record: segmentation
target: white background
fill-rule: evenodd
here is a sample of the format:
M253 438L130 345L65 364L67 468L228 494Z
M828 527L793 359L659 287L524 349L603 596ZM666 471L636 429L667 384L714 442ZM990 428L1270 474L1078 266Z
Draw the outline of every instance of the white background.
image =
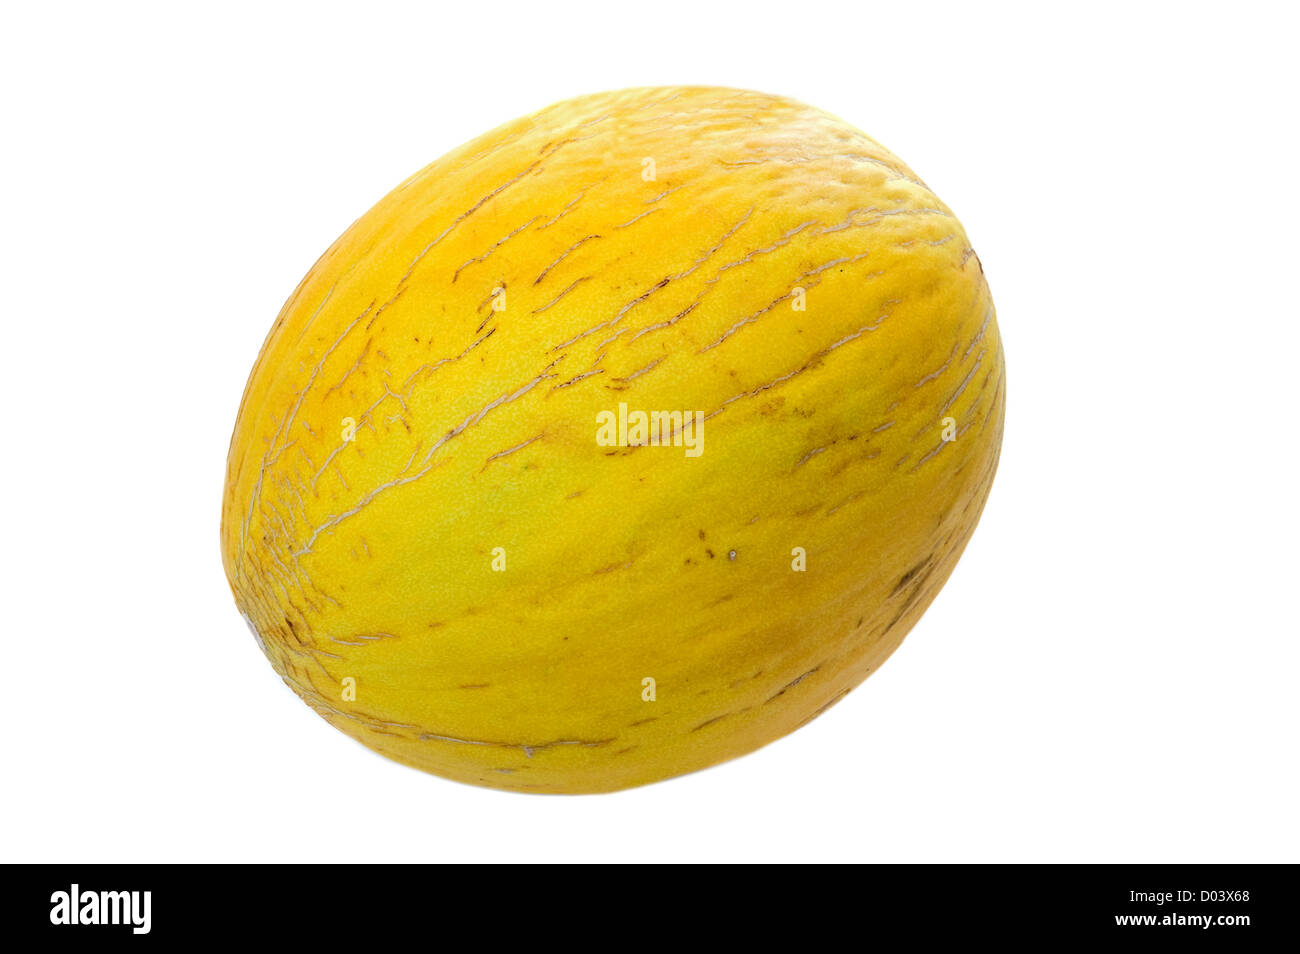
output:
M1280 4L995 4L652 3L214 5L7 5L0 25L3 313L3 733L2 861L464 860L1298 861L1297 407L1298 149L1293 7ZM326 245L389 188L450 148L502 122L572 95L638 84L740 85L793 96L840 114L897 152L957 211L978 249L998 306L1010 377L1002 467L978 532L947 587L889 664L824 718L752 756L691 776L613 796L539 798L464 787L387 762L326 725L279 682L238 617L220 566L218 531L225 453L245 378L280 305Z

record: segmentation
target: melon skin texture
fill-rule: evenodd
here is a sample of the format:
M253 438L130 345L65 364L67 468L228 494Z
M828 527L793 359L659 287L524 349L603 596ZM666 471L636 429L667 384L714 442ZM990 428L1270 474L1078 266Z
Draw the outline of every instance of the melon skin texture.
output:
M389 758L458 781L524 792L579 793L624 789L692 771L750 752L823 714L887 659L942 587L974 529L994 478L1004 423L1004 361L992 302L980 263L956 217L912 170L869 137L827 113L778 96L721 88L644 88L580 97L506 124L450 152L401 184L344 232L303 279L277 318L248 381L230 446L221 525L224 566L237 603L277 674L326 721ZM622 410L699 412L698 457L684 446L609 446L597 430Z

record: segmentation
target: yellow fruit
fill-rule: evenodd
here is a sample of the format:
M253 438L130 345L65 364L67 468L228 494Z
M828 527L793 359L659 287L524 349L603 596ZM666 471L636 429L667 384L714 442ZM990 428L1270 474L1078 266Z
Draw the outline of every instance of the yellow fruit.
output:
M575 98L500 127L446 155L400 185L346 231L309 272L280 313L248 381L230 449L222 519L223 562L237 602L278 674L328 722L388 757L460 781L530 792L597 792L644 784L744 754L801 726L834 704L884 661L936 595L972 533L994 477L1003 425L1004 379L1000 340L982 268L956 218L910 169L870 138L826 113L777 96L720 88L645 88ZM685 412L649 446L609 446L638 412Z

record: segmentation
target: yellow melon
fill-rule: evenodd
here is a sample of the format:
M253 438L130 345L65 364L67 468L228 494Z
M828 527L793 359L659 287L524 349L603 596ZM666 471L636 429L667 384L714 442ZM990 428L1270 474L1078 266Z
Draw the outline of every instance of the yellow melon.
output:
M1003 426L1004 368L994 309L980 263L956 217L912 170L868 136L824 112L778 96L721 88L645 88L578 97L500 127L456 149L405 181L351 226L317 262L284 306L251 373L230 447L222 520L223 561L236 601L277 673L328 722L388 757L458 781L529 792L598 792L652 782L744 754L805 724L843 697L889 656L944 583L974 529L994 477Z

